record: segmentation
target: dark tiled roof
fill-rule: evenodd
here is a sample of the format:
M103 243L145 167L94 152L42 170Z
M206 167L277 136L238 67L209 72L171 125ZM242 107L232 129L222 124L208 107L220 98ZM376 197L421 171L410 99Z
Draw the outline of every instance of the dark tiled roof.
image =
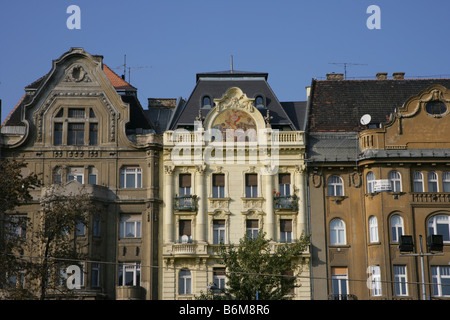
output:
M418 94L433 85L440 84L450 89L450 79L414 79L394 80L391 79L387 80L313 80L311 88L311 103L308 117L307 132L342 131L360 131L362 128L360 124L360 118L365 114L370 114L372 119L371 123L381 123L386 121L395 108L401 107L406 101L410 97Z

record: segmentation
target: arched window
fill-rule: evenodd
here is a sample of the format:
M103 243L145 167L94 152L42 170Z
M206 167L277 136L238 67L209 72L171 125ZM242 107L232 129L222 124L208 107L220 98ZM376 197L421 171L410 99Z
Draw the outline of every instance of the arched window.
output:
M264 100L262 96L257 96L255 99L255 106L258 108L264 108Z
M377 219L375 216L371 216L369 219L369 241L370 243L374 243L379 242L378 231L378 224Z
M439 192L438 187L438 176L436 172L429 172L428 175L428 192Z
M417 171L415 171L413 177L413 191L416 192L424 192L423 181L423 175L421 172Z
M343 181L340 177L335 175L328 178L328 183L327 181L328 187L328 196L342 196L344 195L343 188Z
M374 188L375 174L373 172L369 172L366 177L367 187L367 193L372 193L374 192Z
M395 171L391 171L388 175L388 179L390 183L392 192L400 192L402 191L401 176L399 172Z
M330 244L333 245L345 245L346 243L346 236L345 225L344 221L338 218L336 218L330 221Z
M442 179L443 181L443 192L450 192L450 172L444 172L443 175Z
M202 100L202 108L211 108L211 98L208 96L204 96Z
M401 216L397 215L393 215L390 220L391 228L391 241L394 242L398 242L401 235L403 235L403 220Z
M428 231L430 235L442 235L443 239L443 241L448 242L450 242L450 215L436 215L431 218L428 223Z
M190 270L186 269L182 269L179 273L179 294L191 294L192 292L192 287L191 289L192 283L192 279Z

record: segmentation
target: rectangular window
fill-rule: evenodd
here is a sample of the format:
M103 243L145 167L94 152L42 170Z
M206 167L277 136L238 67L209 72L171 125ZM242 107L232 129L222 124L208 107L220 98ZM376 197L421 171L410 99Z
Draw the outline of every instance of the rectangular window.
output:
M381 296L382 292L381 291L381 275L380 266L375 265L371 266L370 265L371 277L371 283L370 281L371 289L371 295L374 296Z
M68 168L68 173L67 177L68 181L73 181L73 180L77 181L82 184L84 183L84 168L82 167L72 167Z
M120 182L119 184L120 188L142 188L142 172L141 168L133 167L125 167L120 170Z
M93 167L89 167L88 179L88 183L91 184L97 184L97 169Z
M280 221L280 242L285 243L291 243L292 241L292 220L282 219Z
M398 296L407 296L408 294L407 281L407 277L406 266L402 265L404 266L398 265L400 266L394 266L394 279L395 295Z
M76 226L76 230L75 231L77 236L84 236L85 234L85 224L82 222L77 222Z
M121 215L120 222L119 230L119 234L120 238L140 238L141 236L141 223L142 219L141 215L137 214L132 214L134 215Z
M258 190L257 185L258 187L257 178L257 174L246 174L245 177L245 187L246 185L245 196L248 198L256 198L258 195Z
M279 181L279 190L280 196L288 196L290 195L291 175L289 174L280 174L278 175Z
M223 292L225 288L226 281L226 277L225 268L214 268L213 271L213 281L214 285L213 292L218 293Z
M348 294L348 272L346 267L333 267L331 268L332 278L332 291L336 298L340 300L344 300Z
M63 131L63 124L61 123L54 123L54 145L62 145Z
M179 277L179 294L191 294L192 292L192 287L191 289L192 283L192 278L191 273L189 270L183 269L184 270L180 270Z
M98 124L96 123L90 123L89 128L89 145L97 145L98 143Z
M191 174L180 174L179 177L179 195L182 196L187 196L191 195Z
M257 220L247 220L246 222L246 226L247 236L252 239L253 239L257 238L259 229L258 224L259 226L259 221Z
M101 224L100 217L97 213L94 217L93 224L93 236L100 236L100 226Z
M213 223L213 244L225 244L225 220L214 220Z
M84 145L84 123L69 123L68 126L68 139L67 141L68 145Z
M450 266L432 266L431 268L432 280L433 296L438 297L450 297Z
M91 266L91 287L100 287L100 264L98 263L92 263Z
M192 241L191 222L191 220L180 220L179 223L179 238L180 242L184 243L188 243Z
M212 178L213 180L213 198L224 198L225 196L225 175L223 174L213 174Z
M81 118L85 118L85 109L77 108L69 108L68 113L68 117L71 118L76 118L80 119Z
M121 286L139 286L140 284L140 276L141 268L140 263L132 263L130 264L119 264L118 285Z
M443 192L450 192L450 172L444 172L443 175Z

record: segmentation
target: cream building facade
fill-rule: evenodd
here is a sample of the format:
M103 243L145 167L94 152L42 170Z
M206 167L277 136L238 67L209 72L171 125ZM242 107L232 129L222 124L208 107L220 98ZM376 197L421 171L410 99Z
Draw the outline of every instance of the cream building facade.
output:
M178 105L164 134L162 164L160 179L163 185L162 196L163 204L159 230L161 246L160 299L193 299L212 285L219 289L225 285L226 271L218 262L216 250L220 244L237 244L241 238L262 230L275 246L282 242L290 242L308 233L307 215L305 198L304 141L304 124L306 103L300 102L280 103L267 83L267 74L233 71L198 74L196 86L188 100ZM309 266L309 252L304 252L298 259L303 265L301 270L292 270L293 274L298 275L298 286L293 294L293 299L310 299Z

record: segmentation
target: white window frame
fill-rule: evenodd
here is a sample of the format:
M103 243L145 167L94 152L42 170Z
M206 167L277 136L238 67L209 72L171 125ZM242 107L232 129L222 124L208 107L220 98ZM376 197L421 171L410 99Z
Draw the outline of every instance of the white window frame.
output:
M214 273L215 270L213 270L213 280L214 286L215 284L214 292L221 292L225 289L226 285L226 275L224 274L220 274L218 275Z
M372 172L368 172L366 176L366 182L367 186L366 187L367 189L367 193L374 193L374 192L375 174Z
M246 231L247 237L251 238L252 239L256 239L258 235L260 223L260 221L256 219L249 219L247 220L246 221ZM247 221L250 220L254 220L258 221L258 226L256 227L250 227L250 229L247 225Z
M120 263L118 269L118 285L121 286L140 286L141 271L141 267L140 263L136 262L134 263ZM132 284L127 284L126 277L127 273L131 273L132 275ZM120 284L120 278L122 275L122 280Z
M450 192L450 172L443 172L442 178L443 186L443 192Z
M327 186L328 196L343 196L344 194L344 185L343 180L340 176L336 175L333 175L328 178L327 182Z
M450 266L431 266L432 282L432 292L433 296L438 297L450 297L450 291L448 288L450 284ZM448 290L448 294L444 294L443 289L443 285L447 285L444 287Z
M413 192L424 192L423 176L422 172L418 171L415 171L413 175Z
M70 181L74 180L80 183L80 184L84 184L84 167L69 167L67 173L67 180Z
M390 218L391 236L391 241L394 243L398 243L401 235L403 235L404 229L404 224L403 219L400 215L396 214ZM398 221L394 221L395 218Z
M392 192L402 192L402 188L401 175L398 171L394 170L392 171L390 171L388 175L388 179L390 183Z
M183 295L187 295L192 294L192 274L190 270L188 269L182 269L179 271L179 275L178 294Z
M372 265L371 267L370 265L371 281L371 295L374 297L378 297L382 295L381 280L381 271L380 266L376 265Z
M142 169L139 167L125 166L120 169L120 176L119 187L125 189L125 188L132 189L137 189L142 188ZM128 184L127 181L128 181L127 177L130 176L134 177L133 182L133 184Z
M372 243L377 243L379 242L378 225L377 217L376 216L372 216L370 217L369 218L369 242Z
M226 221L222 219L216 219L214 220L213 221L213 244L226 244ZM224 224L222 225L216 224L215 222L216 220L219 221L224 221Z
M338 295L345 295L349 294L348 277L348 268L346 274L332 274L332 290L333 294Z
M333 245L346 245L346 228L345 223L342 219L338 218L335 218L331 220L329 224L330 228L330 244Z
M142 226L142 215L138 214L132 214L128 215L126 214L122 214L120 218L119 234L119 238L141 238ZM131 226L132 233L127 233L128 228L130 228Z
M439 181L437 172L432 171L430 172L429 172L427 176L428 180L428 192L436 193L439 192L439 185L438 181Z
M393 269L394 271L394 294L397 296L408 296L408 289L407 270L407 266L405 265L394 265Z
M446 215L444 214L442 215L436 215L429 219L428 224L428 230L430 235L435 235L442 234L444 243L450 243L450 215ZM438 233L438 224L440 225L444 225L444 230L445 228L445 224L447 227L446 234Z

